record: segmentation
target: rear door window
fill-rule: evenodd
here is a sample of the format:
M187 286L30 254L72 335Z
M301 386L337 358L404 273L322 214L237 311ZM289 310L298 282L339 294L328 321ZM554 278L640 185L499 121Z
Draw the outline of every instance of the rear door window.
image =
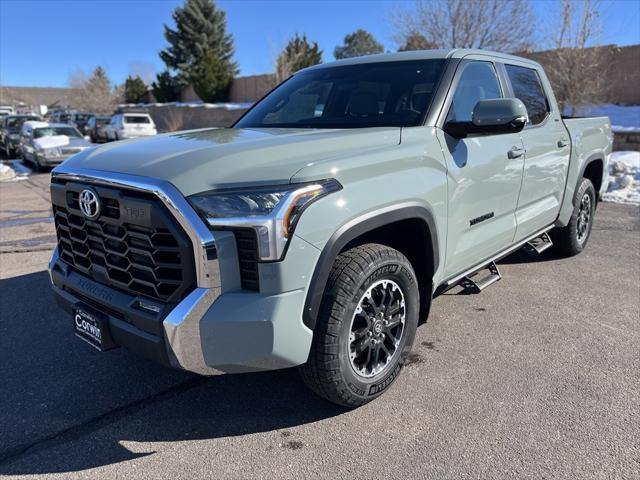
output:
M544 92L538 73L533 69L512 65L505 65L507 73L513 89L515 97L519 99L525 104L529 116L529 120L532 125L537 125L543 122L546 118L550 111L549 104Z

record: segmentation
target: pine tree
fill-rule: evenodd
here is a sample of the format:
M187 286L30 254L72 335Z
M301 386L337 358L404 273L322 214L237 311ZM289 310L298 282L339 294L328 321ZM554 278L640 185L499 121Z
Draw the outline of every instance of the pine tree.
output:
M226 32L226 16L224 11L217 9L213 0L186 0L184 6L176 8L172 16L175 23L175 30L165 25L165 37L169 44L167 48L160 52L160 56L169 69L177 72L175 82L181 88L191 83L200 85L199 90L205 92L203 100L209 101L220 97L221 93L227 90L231 81L238 70L237 65L232 58L234 53L233 38L231 34ZM212 76L212 67L219 73ZM207 83L212 81L221 83Z
M276 78L278 83L283 81L298 70L314 65L322 63L322 50L319 49L317 42L310 43L305 34L301 38L297 33L289 42L277 59L276 72Z
M156 80L152 85L153 92L154 96L158 102L166 103L178 100L180 88L175 79L168 70L165 70L156 76Z
M124 98L126 103L135 103L139 102L141 97L146 93L147 87L144 82L140 76L132 77L130 74L125 81L124 88Z
M372 34L362 29L359 29L354 32L345 36L343 46L337 46L334 50L334 57L337 59L342 59L373 54L382 53L384 49L383 45L376 40Z
M223 101L227 98L228 88L232 80L231 71L227 62L217 57L211 52L207 52L194 68L192 72L192 84L197 95L203 100L210 102Z

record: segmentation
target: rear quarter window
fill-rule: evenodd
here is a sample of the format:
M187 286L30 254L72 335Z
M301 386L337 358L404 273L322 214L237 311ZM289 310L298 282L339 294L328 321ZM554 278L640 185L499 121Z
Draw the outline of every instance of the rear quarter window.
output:
M550 112L549 103L544 92L538 73L533 69L512 65L506 65L506 70L516 98L520 99L526 105L531 125L537 125L542 123Z

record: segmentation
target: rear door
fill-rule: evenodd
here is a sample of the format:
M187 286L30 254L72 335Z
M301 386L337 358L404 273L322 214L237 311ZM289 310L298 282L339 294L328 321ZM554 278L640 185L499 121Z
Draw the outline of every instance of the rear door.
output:
M519 99L526 105L530 120L521 134L525 148L525 155L523 181L516 212L517 231L515 240L519 240L553 223L558 216L565 189L570 153L569 135L563 123L550 87L542 71L538 71L529 64L515 64L506 63L503 68L509 83L510 95Z
M458 274L504 249L512 243L516 229L515 210L521 184L523 164L523 144L519 134L474 135L458 140L438 128L437 134L447 162L448 180L448 224L445 275L449 277ZM463 60L458 67L441 114L445 119L438 122L443 126L449 121L464 122L471 121L472 111L479 100L505 97L505 84L500 82L494 62L482 60ZM514 158L509 158L509 151L515 152Z

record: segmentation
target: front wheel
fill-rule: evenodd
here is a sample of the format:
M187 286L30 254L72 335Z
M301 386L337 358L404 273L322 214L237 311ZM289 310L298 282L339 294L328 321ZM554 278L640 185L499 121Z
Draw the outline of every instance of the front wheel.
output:
M574 209L570 221L566 227L558 228L551 231L552 239L561 253L567 256L573 256L583 251L589 239L592 227L596 204L596 196L595 189L591 181L587 178L583 178L574 196Z
M364 404L381 395L397 378L411 349L416 331L419 312L419 295L417 279L411 264L406 257L394 249L378 244L366 244L341 253L335 261L328 280L315 330L309 360L300 369L303 380L316 393L330 401L343 406L356 407Z

